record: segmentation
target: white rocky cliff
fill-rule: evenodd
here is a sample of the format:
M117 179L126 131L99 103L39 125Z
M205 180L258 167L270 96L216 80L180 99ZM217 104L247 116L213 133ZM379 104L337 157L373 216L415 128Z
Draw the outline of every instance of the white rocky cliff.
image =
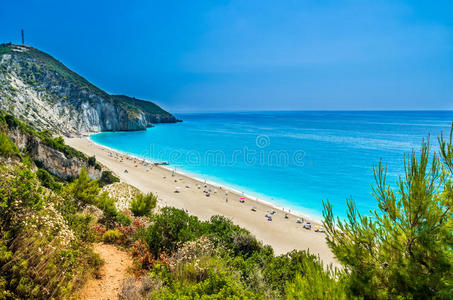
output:
M53 132L71 136L91 132L107 131L140 130L150 127L153 123L170 122L177 122L176 118L153 103L124 96L111 95L96 87L80 76L68 69L61 63L45 53L30 47L7 44L1 44L0 49L0 108L31 124L39 130L47 129Z

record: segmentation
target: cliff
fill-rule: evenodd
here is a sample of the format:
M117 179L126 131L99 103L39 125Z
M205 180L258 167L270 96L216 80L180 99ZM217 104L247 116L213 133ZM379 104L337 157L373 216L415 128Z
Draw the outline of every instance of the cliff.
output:
M0 110L0 132L5 132L14 143L23 155L28 155L35 163L38 167L43 168L52 174L60 178L68 180L78 177L82 168L86 169L91 179L100 179L102 169L93 157L91 160L82 153L66 145L61 137L53 138L48 131L37 132L32 126L28 125L14 117Z
M5 44L0 44L0 108L10 113L32 125L39 130L47 129L54 133L72 136L90 132L143 130L155 123L169 123L178 121L175 117L152 102L119 95L111 95L90 83L84 78L69 69L50 55L28 46Z

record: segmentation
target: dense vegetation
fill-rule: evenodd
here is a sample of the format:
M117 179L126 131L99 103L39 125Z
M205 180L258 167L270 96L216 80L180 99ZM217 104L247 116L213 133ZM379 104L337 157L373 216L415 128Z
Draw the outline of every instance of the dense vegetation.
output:
M89 246L93 241L100 240L109 243L116 243L130 250L137 262L135 271L141 276L139 280L154 283L147 289L143 289L143 284L125 282L122 295L137 295L141 297L166 298L197 297L203 295L218 299L234 297L245 298L259 297L273 298L285 295L287 284L295 280L303 285L309 272L317 271L324 275L319 277L329 279L329 284L337 283L329 277L316 257L302 251L296 251L275 258L271 247L263 245L246 230L235 225L225 217L215 216L209 221L203 222L181 210L167 207L152 213L157 199L152 194L139 196L133 201L136 217L128 212L119 212L115 206L115 200L109 197L106 192L100 193L99 180L90 180L84 168L79 177L71 182L60 181L43 169L32 170L33 164L24 156L23 160L19 157L12 161L2 157L1 204L2 224L1 228L2 240L0 294L9 297L29 298L38 297L66 298L78 288L90 274L96 272L100 262ZM102 213L89 213L97 209ZM59 220L47 219L50 215Z
M151 114L155 114L165 116L170 116L170 114L166 111L154 103L149 101L137 99L133 97L129 97L124 95L111 95L112 99L118 103L120 103L125 108L129 111L136 112L140 109Z
M368 299L448 299L453 297L453 278L452 274L453 258L453 221L452 217L453 189L452 181L453 155L452 140L448 141L441 137L439 141L441 146L441 161L435 156L430 159L430 148L428 144L422 143L419 160L414 151L405 164L405 177L399 179L397 191L393 191L386 182L385 169L381 162L375 169L376 186L372 189L378 204L378 209L373 211L371 216L360 215L353 201L348 201L348 219L344 221L334 219L331 205L327 202L324 213L328 244L337 258L345 266L346 285L351 294Z
M95 273L102 262L97 255L93 253L90 246L96 239L95 224L101 224L106 228L113 228L130 224L130 218L117 210L114 205L115 200L110 198L106 193L101 193L97 180L91 181L88 177L86 170L82 169L81 176L71 183L57 181L46 171L38 168L36 172L32 172L32 162L26 157L22 160L11 160L5 165L5 158L1 158L0 171L0 213L2 217L0 223L0 298L69 298L90 274ZM94 214L84 213L83 210L93 206L102 212L97 218Z
M100 185L103 186L111 184L120 181L120 179L114 175L113 174L112 172L108 170L105 170L101 172Z
M153 194L136 196L128 210L118 211L114 199L100 189L100 180L90 180L85 168L73 182L63 181L34 166L25 153L20 153L5 134L0 136L0 215L0 298L67 298L81 286L86 278L95 272L101 263L89 246L95 241L117 244L130 252L135 261L133 273L138 277L125 280L120 296L124 299L266 299L451 299L453 294L452 255L453 148L451 139L439 138L440 156L432 155L428 144L423 143L419 154L412 153L405 166L406 174L398 184L398 191L392 191L385 179L385 169L381 163L375 168L376 186L373 190L379 207L366 216L358 212L352 200L347 201L349 212L347 220L335 220L330 203L325 203L324 222L328 244L341 265L341 271L323 265L316 256L304 251L294 251L275 257L272 247L264 245L245 229L234 224L228 219L218 215L205 222L178 209L167 207L156 209L156 198ZM113 174L105 173L103 186L114 180ZM3 126L11 126L7 118L2 118ZM68 153L75 150L60 148Z
M2 155L8 157L12 156L13 155L19 154L19 151L17 147L8 137L4 131L0 131L0 155Z
M141 216L150 216L152 211L156 206L157 202L157 197L150 193L151 194L143 195L141 194L131 201L130 209L134 216L140 217Z
M0 166L0 230L0 299L20 298L24 299L37 298L68 298L84 282L85 278L95 271L101 264L100 259L92 251L89 245L93 240L93 235L88 234L91 220L91 216L81 216L75 208L77 201L69 194L58 194L43 188L30 168L31 163L26 160L22 163L12 163Z

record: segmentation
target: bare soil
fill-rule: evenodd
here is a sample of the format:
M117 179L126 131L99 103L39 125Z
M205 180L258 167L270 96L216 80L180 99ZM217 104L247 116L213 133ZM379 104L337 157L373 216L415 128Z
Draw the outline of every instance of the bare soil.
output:
M79 294L79 299L83 300L100 299L104 300L109 299L109 300L118 299L118 294L121 289L123 281L127 276L128 269L132 266L132 260L128 253L119 249L113 245L99 243L94 245L94 251L99 254L101 258L105 261L105 263L100 272L101 275L99 279L95 278L90 279L81 290Z

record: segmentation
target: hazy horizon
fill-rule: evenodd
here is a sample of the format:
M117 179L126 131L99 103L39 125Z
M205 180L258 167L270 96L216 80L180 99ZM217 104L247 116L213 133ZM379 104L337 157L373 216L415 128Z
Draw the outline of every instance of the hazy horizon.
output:
M453 3L448 1L418 1L400 0L366 4L360 1L241 1L129 1L125 3L118 1L76 2L68 9L66 3L58 1L18 1L4 3L0 13L0 42L20 43L20 29L25 29L25 43L48 53L105 91L153 101L174 113L238 111L280 111L298 110L305 111L448 110L453 109L453 20L449 14L453 9Z
M172 111L172 113L181 114L197 114L220 113L249 113L272 112L425 112L423 111L430 112L452 112L453 109L343 109L345 110L337 109L297 109L289 110L281 109L259 110L258 109L254 110L230 110L224 109L222 110L215 110L193 111Z

